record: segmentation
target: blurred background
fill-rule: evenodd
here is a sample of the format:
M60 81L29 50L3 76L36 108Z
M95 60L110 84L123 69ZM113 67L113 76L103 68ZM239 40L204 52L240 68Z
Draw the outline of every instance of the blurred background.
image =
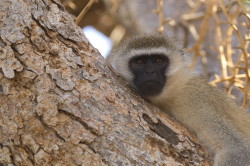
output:
M109 53L113 45L112 39L110 39L112 33L117 25L116 21L111 15L106 8L104 2L102 1L93 1L90 5L89 10L88 8L86 12L84 15L79 21L78 25L82 28L84 33L94 47L98 49L101 54L106 58ZM88 0L61 0L62 3L67 11L72 14L76 17L81 13L90 1Z
M249 43L250 39L250 17L249 12L250 2L247 0L189 0L185 1L165 0L71 0L61 0L65 9L75 17L75 21L81 28L93 46L97 48L104 57L108 55L112 47L116 45L124 38L133 34L153 32L158 33L165 33L169 36L177 39L183 46L185 51L191 62L190 68L194 70L198 73L206 76L211 84L224 90L229 94L236 98L237 102L248 111L250 111L250 57L249 53L250 49Z

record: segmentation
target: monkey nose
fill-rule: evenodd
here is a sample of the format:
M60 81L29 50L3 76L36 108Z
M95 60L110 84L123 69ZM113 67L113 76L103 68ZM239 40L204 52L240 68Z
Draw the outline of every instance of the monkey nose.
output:
M149 74L154 74L155 72L153 68L150 68L146 70L146 73Z

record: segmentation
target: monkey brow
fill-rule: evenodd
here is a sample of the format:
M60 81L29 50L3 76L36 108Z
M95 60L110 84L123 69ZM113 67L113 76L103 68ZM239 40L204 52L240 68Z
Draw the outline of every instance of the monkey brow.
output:
M163 47L172 49L175 48L175 43L174 45L173 41L167 40L166 38L160 37L151 36L151 37L146 36L145 38L144 36L142 37L135 38L130 41L127 46L128 49L143 49L148 48Z

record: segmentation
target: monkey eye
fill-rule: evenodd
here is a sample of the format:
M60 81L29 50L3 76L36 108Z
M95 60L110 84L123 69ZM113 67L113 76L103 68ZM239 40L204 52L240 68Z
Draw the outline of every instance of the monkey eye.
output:
M138 59L134 62L137 64L145 64L145 61L141 59Z
M162 63L163 61L163 59L162 58L158 58L154 61L157 63Z

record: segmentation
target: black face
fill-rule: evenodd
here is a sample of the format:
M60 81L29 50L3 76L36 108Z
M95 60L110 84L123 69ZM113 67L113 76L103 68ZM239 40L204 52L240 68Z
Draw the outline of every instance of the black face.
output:
M165 72L166 71L169 64L169 61L167 57L163 55L159 55L157 54L155 55L143 55L133 58L129 61L129 68L132 72L134 76L133 82L136 87L136 88L141 95L146 97L149 96L153 96L159 94L162 90L164 86L166 81Z

